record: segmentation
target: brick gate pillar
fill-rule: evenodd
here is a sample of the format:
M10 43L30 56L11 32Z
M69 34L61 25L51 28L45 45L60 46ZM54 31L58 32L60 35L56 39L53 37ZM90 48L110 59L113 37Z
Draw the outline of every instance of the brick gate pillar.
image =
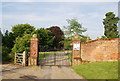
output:
M82 62L80 53L81 49L80 46L81 48L80 44L80 40L78 35L75 35L74 40L72 42L73 47L72 52L72 65L78 65Z
M37 35L35 33L32 38L30 40L30 56L28 60L29 60L29 66L34 65L32 66L36 66L38 63L38 42Z

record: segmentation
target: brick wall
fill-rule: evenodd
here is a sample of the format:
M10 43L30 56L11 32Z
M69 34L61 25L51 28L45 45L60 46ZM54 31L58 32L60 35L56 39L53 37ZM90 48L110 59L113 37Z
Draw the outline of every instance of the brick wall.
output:
M99 39L90 41L85 43L81 43L81 56L82 60L91 61L91 62L98 61L117 61L118 59L118 54L120 54L119 49L118 51L118 46L120 46L120 42L119 44L120 39L116 38L112 38L114 39Z

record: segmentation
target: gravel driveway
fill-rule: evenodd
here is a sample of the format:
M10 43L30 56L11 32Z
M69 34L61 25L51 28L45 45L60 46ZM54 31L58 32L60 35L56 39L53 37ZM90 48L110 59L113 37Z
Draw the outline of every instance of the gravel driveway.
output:
M44 67L37 66L23 67L11 65L3 65L3 69L2 76L3 79L82 79L82 77L76 74L73 70L68 67L63 67L65 66L60 67L56 66L42 66Z
M2 65L2 78L5 79L32 79L30 80L35 79L83 79L82 77L78 75L71 69L69 68L71 67L66 66L62 66L63 64L60 63L64 63L64 65L70 65L71 64L67 56L64 54L64 56L63 54L61 58L60 55L57 55L56 58L57 58L56 60L56 64L60 66L50 66L52 63L47 61L47 65L49 66L31 66L24 67L16 65L6 64ZM51 55L46 57L52 61L54 60L53 56L54 55ZM53 59L51 59L52 57Z

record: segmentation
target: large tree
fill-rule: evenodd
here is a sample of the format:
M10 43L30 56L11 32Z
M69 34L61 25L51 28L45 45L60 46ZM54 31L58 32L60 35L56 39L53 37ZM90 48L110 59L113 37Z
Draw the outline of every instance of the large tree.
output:
M69 25L68 26L64 26L65 30L65 34L68 36L72 36L76 34L78 34L80 37L82 34L82 33L87 31L87 29L83 27L82 26L77 20L78 19L67 19L67 21Z
M12 51L13 53L18 52L18 53L21 52L25 51L29 52L30 50L30 38L33 36L30 34L23 34L25 35L21 37L17 37L15 41L14 48L13 46Z
M12 47L13 49L14 43L15 38L13 34L13 33L8 31L7 29L4 35L2 35L2 61L9 61L10 57L9 59L9 52L10 54Z
M13 33L8 31L7 29L5 33L2 37L2 46L8 47L10 49L13 47L14 43L15 37Z
M32 33L35 34L37 34L39 41L39 47L40 47L39 51L46 51L50 50L53 44L54 37L52 36L52 32L43 28L41 28L36 30Z
M9 55L9 58L12 58L13 61L14 57L15 52L19 53L23 53L23 51L25 51L29 52L30 50L30 38L33 36L30 34L25 34L21 37L17 37L15 40L15 43L12 49L12 51Z
M52 26L52 27L46 29L49 30L53 33L52 34L55 38L53 42L53 46L54 50L61 50L63 48L63 44L61 42L64 38L64 34L62 30L61 31L60 27L56 26Z
M16 25L12 27L12 31L15 36L15 37L19 37L17 36L21 37L25 34L30 34L35 30L34 26L32 26L29 24L19 24L17 25Z
M114 16L116 15L112 12L109 12L105 14L106 18L102 20L104 20L103 23L105 31L104 29L104 35L108 38L118 38L119 36L118 32L118 28L117 24L120 19L117 17Z

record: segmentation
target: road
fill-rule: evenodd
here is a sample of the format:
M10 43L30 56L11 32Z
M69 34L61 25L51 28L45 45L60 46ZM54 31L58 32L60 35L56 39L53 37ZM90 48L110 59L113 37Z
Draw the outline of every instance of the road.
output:
M62 66L61 67L59 66L60 67L56 66L45 66L41 67L39 66L35 66L23 67L11 65L3 65L2 76L3 79L82 79L82 77L76 74L73 70L68 67Z
M82 79L84 78L80 76L73 71L70 67L66 66L64 65L68 65L70 66L71 64L71 63L67 56L64 53L63 55L57 54L54 59L54 56L55 55L50 55L46 57L47 61L45 62L44 63L45 59L43 62L44 62L43 65L48 65L46 66L30 66L24 67L16 65L6 64L2 65L3 69L2 67L2 78L5 79ZM60 66L49 66L51 65L55 65L53 64L54 62L54 60L56 58L56 62L55 64L58 65Z

